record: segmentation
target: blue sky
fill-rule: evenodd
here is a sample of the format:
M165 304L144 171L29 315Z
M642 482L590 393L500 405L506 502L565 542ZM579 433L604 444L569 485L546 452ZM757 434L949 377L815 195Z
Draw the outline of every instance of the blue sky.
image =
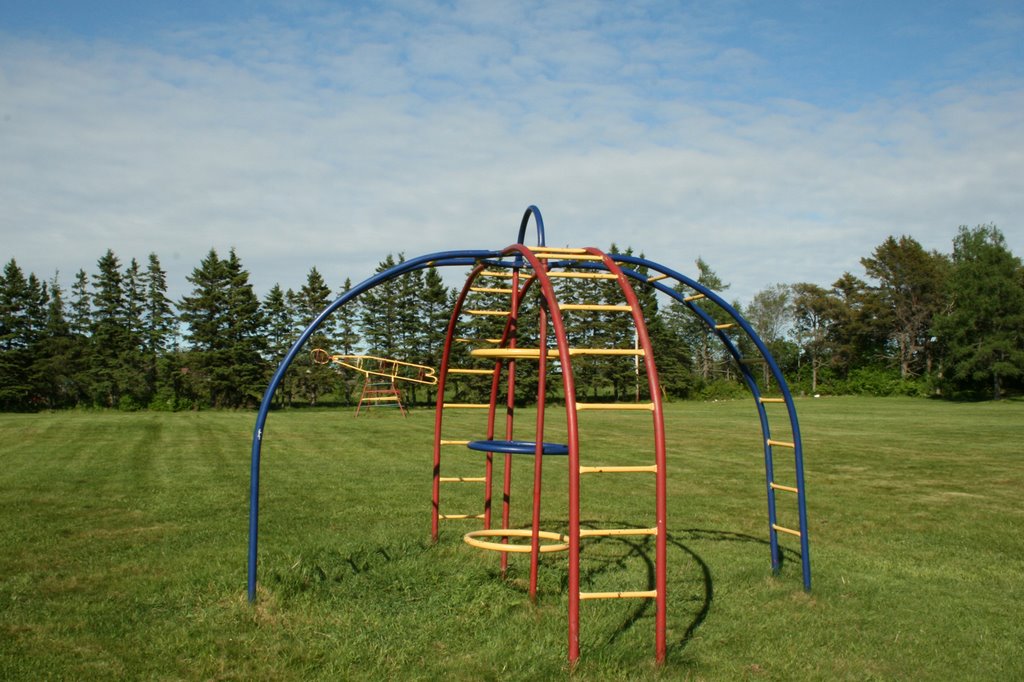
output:
M948 251L958 225L995 222L1017 255L1024 255L1024 9L1016 2L478 2L411 0L391 2L0 2L0 257L48 279L57 269L64 284L111 248L124 261L159 254L175 297L187 292L186 276L212 246L224 255L234 246L262 296L274 282L297 289L314 264L336 289L346 277L361 281L388 252L415 255L450 249L502 247L513 240L523 208L534 202L543 210L551 244L629 246L684 273L702 256L731 287L725 295L743 301L775 282L829 284L847 270L861 276L859 260L890 235L911 234L927 248Z

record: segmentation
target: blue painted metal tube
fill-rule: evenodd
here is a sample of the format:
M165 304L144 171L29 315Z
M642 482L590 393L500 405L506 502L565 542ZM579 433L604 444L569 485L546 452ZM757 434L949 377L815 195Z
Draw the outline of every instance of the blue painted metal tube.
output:
M248 598L250 602L255 601L257 574L258 519L260 461L264 427L271 406L274 393L281 382L287 370L307 341L331 314L354 298L372 288L389 280L412 271L429 267L465 266L475 264L479 259L493 257L500 252L487 250L463 250L434 253L404 261L387 270L370 277L352 288L324 309L302 333L281 362L265 392L259 410L254 430L251 454L248 564Z
M801 435L791 392L779 367L767 347L746 320L727 302L716 293L698 282L674 270L643 258L621 254L612 254L613 258L617 261L651 269L681 282L714 303L729 315L743 330L754 343L767 364L780 389L786 406L793 438L797 489L803 583L806 591L811 590L811 574L802 445ZM684 300L685 296L657 280L648 285L686 305L713 330L737 361L742 356L728 337L722 330L714 330L714 321L698 306ZM779 551L776 532L773 527L775 520L774 492L768 484L769 508L769 533L773 571L779 568ZM757 400L765 441L766 478L770 482L773 477L771 446L767 444L770 433L763 405ZM754 392L755 401L758 397L757 388L748 368L740 365L748 385ZM643 282L645 277L629 269L626 273Z

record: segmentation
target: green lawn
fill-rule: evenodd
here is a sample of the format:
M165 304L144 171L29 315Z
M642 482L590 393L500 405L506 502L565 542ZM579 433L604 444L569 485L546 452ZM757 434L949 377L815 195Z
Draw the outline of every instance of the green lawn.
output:
M255 414L244 412L0 415L0 679L530 679L566 678L566 562L564 554L545 555L537 604L525 596L526 559L517 556L503 579L496 556L460 541L470 522L448 521L436 546L429 542L432 412L416 411L408 419L381 411L355 420L347 410L295 410L270 415L264 444L259 599L254 607L245 600L249 449ZM784 538L787 559L779 576L770 575L759 430L751 401L669 405L669 652L664 668L653 666L653 611L644 601L585 602L581 607L581 658L576 679L851 679L1024 679L1024 446L1024 402L960 404L904 399L833 398L798 402L805 444L814 590L802 591L797 542ZM654 545L632 538L589 541L583 555L584 581L598 589L645 589ZM583 519L653 526L647 483L623 489L623 477L588 477L583 483ZM648 449L648 423L633 413L593 413L582 419L584 444L607 465L629 448ZM545 470L545 527L561 531L565 517L565 462L550 457ZM515 463L514 523L525 524L531 463L525 457ZM478 496L464 492L445 503L445 511L477 512ZM478 465L474 455L453 451L445 470ZM480 415L464 415L450 428L474 431ZM532 424L533 413L521 410L519 424Z

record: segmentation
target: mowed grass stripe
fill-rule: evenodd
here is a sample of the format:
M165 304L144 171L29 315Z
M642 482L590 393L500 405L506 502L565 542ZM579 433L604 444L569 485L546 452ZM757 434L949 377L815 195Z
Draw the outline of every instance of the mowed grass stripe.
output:
M525 594L526 562L514 558L506 580L500 579L497 558L460 542L469 522L448 522L437 545L428 543L431 413L417 410L407 419L379 412L355 419L348 410L274 412L268 421L264 449L259 602L253 607L244 602L249 450L254 414L237 412L162 414L73 413L0 416L0 677L8 679L214 678L231 679L548 679L565 677L565 556L543 557L539 602L532 606ZM778 578L768 570L761 440L752 401L671 404L669 409L669 657L663 672L653 669L653 609L625 600L584 605L581 614L583 657L574 677L585 680L682 679L948 679L951 671L970 679L1020 679L1024 673L1017 649L1024 632L1016 607L1024 596L1024 518L1023 405L842 398L798 401L806 451L815 588L810 596L800 590L798 544L783 538L786 561ZM587 591L646 589L654 546L647 538L609 538L586 543L581 573ZM626 413L582 415L583 460L596 464L627 464L651 456L649 421ZM583 480L582 518L592 527L651 525L650 482L595 476ZM544 528L565 528L565 463L548 458L544 483ZM513 524L526 525L532 463L523 457L514 461ZM445 415L450 434L482 431L483 414ZM450 447L445 466L480 467L480 455ZM564 439L564 417L551 410L549 440ZM517 437L528 437L534 412L521 409ZM479 489L472 487L458 503L479 506ZM779 500L783 526L796 524L790 515Z

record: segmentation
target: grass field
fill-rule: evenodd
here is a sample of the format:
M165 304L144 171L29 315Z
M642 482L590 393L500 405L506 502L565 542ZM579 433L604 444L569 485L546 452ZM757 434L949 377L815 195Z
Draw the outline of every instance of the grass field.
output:
M0 679L396 679L533 680L566 678L566 556L546 555L536 605L525 596L525 559L516 556L503 580L496 556L460 541L468 522L447 521L438 544L429 543L431 413L352 415L338 410L295 410L270 415L264 447L259 599L253 607L245 599L249 448L253 413L68 413L0 416ZM581 680L1024 679L1024 402L960 404L904 399L836 398L798 402L805 441L814 589L802 591L797 543L789 541L781 575L770 573L759 433L750 401L669 405L669 652L664 668L653 666L653 611L644 603L628 600L585 602L581 608L582 659L573 677ZM635 539L594 541L583 551L584 580L600 589L644 589L654 546ZM624 490L620 476L584 482L583 518L649 526L652 502L643 483ZM634 414L589 414L582 427L585 441L611 459L633 446L619 434L645 433ZM565 463L552 460L545 469L545 526L558 531L565 522ZM514 523L525 524L530 463L517 460ZM446 511L480 504L468 497L446 501ZM519 423L533 423L525 409Z

